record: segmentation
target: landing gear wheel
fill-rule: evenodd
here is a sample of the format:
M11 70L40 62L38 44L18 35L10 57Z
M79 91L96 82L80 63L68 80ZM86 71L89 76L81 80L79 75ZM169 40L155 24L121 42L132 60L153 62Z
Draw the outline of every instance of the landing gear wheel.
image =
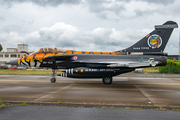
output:
M51 81L51 83L57 82L56 81L55 75L56 73L54 68L52 71L52 77L50 81Z
M51 80L51 84L52 83L56 82L56 78L51 78L50 82Z
M110 76L105 76L105 78L104 76L102 80L103 84L108 85L110 85L112 82L112 77Z

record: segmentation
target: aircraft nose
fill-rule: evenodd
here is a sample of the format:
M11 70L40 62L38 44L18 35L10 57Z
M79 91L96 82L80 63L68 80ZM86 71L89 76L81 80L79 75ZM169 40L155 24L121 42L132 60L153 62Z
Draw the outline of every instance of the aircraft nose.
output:
M18 59L14 59L16 60L12 60L5 63L7 64L14 65L18 65Z

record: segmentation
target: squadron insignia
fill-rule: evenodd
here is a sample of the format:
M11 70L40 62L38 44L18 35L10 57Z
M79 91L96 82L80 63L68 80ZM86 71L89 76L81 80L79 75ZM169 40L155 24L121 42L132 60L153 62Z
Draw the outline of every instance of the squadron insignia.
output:
M162 38L158 35L154 34L150 36L149 37L147 41L148 44L150 48L155 49L155 48L159 48L162 44Z

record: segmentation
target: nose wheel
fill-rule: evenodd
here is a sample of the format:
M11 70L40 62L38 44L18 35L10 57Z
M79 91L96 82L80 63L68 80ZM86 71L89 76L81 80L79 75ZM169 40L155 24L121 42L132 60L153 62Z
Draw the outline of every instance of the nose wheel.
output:
M55 75L56 73L54 68L52 71L52 77L50 81L51 81L51 83L57 82L56 81Z
M51 84L52 83L56 82L56 78L51 78L50 82L51 80Z

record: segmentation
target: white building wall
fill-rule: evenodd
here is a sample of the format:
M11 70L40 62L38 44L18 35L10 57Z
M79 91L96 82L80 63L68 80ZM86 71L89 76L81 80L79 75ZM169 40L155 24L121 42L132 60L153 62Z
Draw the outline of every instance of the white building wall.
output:
M18 44L18 52L24 51L28 52L28 45L26 44Z
M7 52L17 52L17 48L7 48Z

